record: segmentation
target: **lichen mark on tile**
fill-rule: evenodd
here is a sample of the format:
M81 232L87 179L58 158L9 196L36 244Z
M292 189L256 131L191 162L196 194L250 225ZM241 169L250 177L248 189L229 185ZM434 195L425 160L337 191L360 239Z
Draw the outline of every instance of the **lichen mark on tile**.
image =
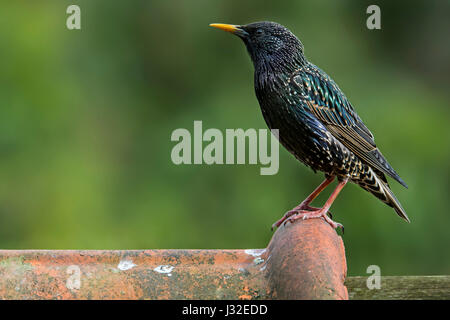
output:
M174 266L166 265L160 265L153 269L156 272L163 274L167 274L169 277L172 276L172 271L173 271L175 267Z
M120 261L117 267L120 270L124 271L129 270L133 268L138 265L132 263L134 262L130 259L124 259Z
M246 248L245 253L254 257L258 257L262 255L262 254L266 252L266 249L247 249Z

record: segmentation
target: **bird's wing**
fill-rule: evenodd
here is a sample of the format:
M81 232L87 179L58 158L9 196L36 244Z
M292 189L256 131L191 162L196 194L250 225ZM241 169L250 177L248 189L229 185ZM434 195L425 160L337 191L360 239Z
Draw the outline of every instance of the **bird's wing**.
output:
M323 123L333 136L363 161L373 168L387 174L407 188L407 184L403 181L387 161L376 146L373 135L356 113L350 103L334 81L322 71L313 65L309 67L300 69L291 76L290 84L293 90L298 93L308 109L317 119Z

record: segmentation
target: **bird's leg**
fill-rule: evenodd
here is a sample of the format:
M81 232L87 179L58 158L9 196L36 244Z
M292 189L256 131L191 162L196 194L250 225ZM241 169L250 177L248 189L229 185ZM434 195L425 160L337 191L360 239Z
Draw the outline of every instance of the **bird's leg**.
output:
M284 221L284 223L290 222L294 222L296 220L300 219L304 220L314 218L319 218L321 217L335 229L339 226L343 231L343 225L335 222L327 216L327 212L338 195L342 189L346 185L348 178L344 180L340 181L331 195L322 208L311 211L303 210L298 210L296 216L291 216Z
M287 219L291 216L298 213L298 211L307 210L308 210L312 211L320 209L319 208L312 207L308 205L327 187L327 186L334 181L335 176L328 176L303 202L291 210L285 213L285 215L279 220L272 225L272 230L276 227L278 227Z

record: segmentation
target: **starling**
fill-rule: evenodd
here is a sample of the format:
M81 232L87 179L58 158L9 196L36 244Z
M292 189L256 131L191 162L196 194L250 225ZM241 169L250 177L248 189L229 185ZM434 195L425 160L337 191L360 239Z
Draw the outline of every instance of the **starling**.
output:
M265 121L270 129L279 129L279 142L300 161L311 168L314 172L319 171L325 173L325 179L301 204L289 211L279 220L271 228L299 219L322 218L334 228L343 226L333 221L326 213L343 187L350 181L360 186L394 209L399 216L409 222L409 218L391 190L385 175L391 177L407 188L405 183L394 170L380 152L374 141L374 136L358 116L353 107L339 87L326 73L306 59L302 42L284 26L273 22L257 22L244 25L212 24L210 26L232 33L243 40L254 66L254 87ZM313 208L310 204L336 177L339 183L322 208Z

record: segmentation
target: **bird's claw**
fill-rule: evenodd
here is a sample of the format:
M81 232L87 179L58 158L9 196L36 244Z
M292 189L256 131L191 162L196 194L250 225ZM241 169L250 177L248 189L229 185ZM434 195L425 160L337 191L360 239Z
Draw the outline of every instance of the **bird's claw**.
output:
M282 224L284 225L287 219L288 219L292 216L300 213L303 211L308 212L317 211L321 209L322 208L312 207L308 205L304 205L303 203L293 209L286 212L284 216L279 220L272 224L271 229L272 232L275 228L277 228ZM327 213L330 219L332 219L333 215L329 210ZM342 226L342 231L343 229L343 225L339 225Z
M288 222L292 223L296 220L300 220L298 219L305 220L315 218L322 218L334 229L340 228L341 229L343 234L344 234L344 226L341 224L333 221L328 215L332 216L331 215L330 213L324 212L323 213L321 209L317 209L313 211L307 210L301 210L295 211L296 215L292 214L288 217L284 219L285 220L279 224L283 224L283 226L287 224ZM292 210L287 213L294 211Z

